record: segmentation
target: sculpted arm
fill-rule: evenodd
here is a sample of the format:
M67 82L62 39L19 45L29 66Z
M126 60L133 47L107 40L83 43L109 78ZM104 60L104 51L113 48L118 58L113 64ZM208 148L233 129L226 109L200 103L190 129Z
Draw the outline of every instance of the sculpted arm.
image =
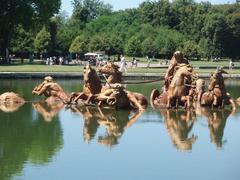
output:
M43 94L47 97L50 95L46 93L48 92L46 92L49 86L50 85L44 84L41 89L34 93L39 96L41 96Z

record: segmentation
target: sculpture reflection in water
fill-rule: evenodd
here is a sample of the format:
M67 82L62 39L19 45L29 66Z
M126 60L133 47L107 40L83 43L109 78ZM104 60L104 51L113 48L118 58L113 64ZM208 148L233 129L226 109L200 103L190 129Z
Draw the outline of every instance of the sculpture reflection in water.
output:
M7 92L0 95L0 110L4 112L14 112L18 110L25 102L23 98L21 98L18 94L11 92Z
M64 107L64 103L59 101L57 102L50 102L42 101L40 102L32 103L33 108L39 113L42 115L43 119L47 122L51 122L53 118L57 116L60 110Z
M88 142L92 140L95 136L99 127L101 126L105 128L106 130L104 135L99 135L97 138L99 143L104 145L108 147L111 147L117 144L119 139L122 135L123 134L125 129L126 129L135 123L143 113L142 111L135 111L125 110L119 111L111 109L103 109L92 107L85 107L87 106L81 107L76 107L72 106L71 109L74 112L79 112L83 116L84 122L83 137L85 142Z
M216 145L217 149L221 149L226 141L227 140L223 140L224 130L226 124L227 118L235 111L233 111L229 109L217 109L201 108L196 111L197 114L200 115L207 117L208 125L210 136L210 141Z
M190 150L192 149L192 145L196 142L197 138L198 137L193 134L189 135L193 127L194 123L196 120L196 115L194 111L178 110L170 109L172 110L165 109L161 109L160 112L164 119L164 122L167 129L169 135L172 141L174 146L178 149L183 151Z

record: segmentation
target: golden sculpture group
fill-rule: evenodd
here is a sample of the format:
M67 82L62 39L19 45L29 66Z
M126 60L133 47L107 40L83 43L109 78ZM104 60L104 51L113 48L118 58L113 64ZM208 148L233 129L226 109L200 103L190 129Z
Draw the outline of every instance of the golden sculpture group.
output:
M205 80L198 78L197 74L193 72L193 68L180 51L176 51L173 55L164 78L164 86L161 93L156 89L153 90L150 97L150 104L155 108L176 108L180 107L187 108L203 106L222 108L226 105L230 105L234 111L236 108L235 101L231 98L230 94L226 92L223 74L228 72L219 67L211 76L208 90L205 92ZM85 65L83 72L83 88L81 92L76 92L69 94L65 93L62 87L54 81L52 77L48 76L44 78L44 81L33 89L32 93L39 96L43 95L46 97L45 101L49 103L60 101L65 104L88 105L102 107L108 106L117 109L136 109L141 111L147 108L148 102L146 97L140 93L128 91L122 84L122 74L119 70L118 66L111 62L109 62L105 65L97 70L106 78L106 83L102 84L98 74L96 70L89 65ZM13 107L16 103L16 107L24 104L24 100L16 94L12 92L0 95L0 101L1 109L5 109L7 105ZM239 102L239 98L236 102Z
M98 136L98 142L109 147L118 144L118 139L121 137L125 130L137 121L147 107L148 103L147 98L140 93L128 91L122 83L122 74L119 70L118 66L111 62L110 62L98 69L98 72L89 65L85 66L83 72L83 88L81 92L65 93L62 87L49 76L45 77L43 82L34 88L32 93L39 96L46 96L43 101L32 103L33 108L41 114L45 121L50 122L59 112L64 107L71 110L72 112L82 114L84 122L83 135L84 141L91 141L99 126L106 128L106 134ZM226 91L223 74L228 73L219 67L211 76L207 90L205 90L206 81L199 78L181 52L177 51L173 56L164 78L164 85L161 90L153 89L150 96L149 100L152 107L159 110L169 135L175 147L180 150L190 150L198 137L194 134L190 135L191 130L198 114L207 118L211 141L220 149L223 143L222 138L226 120L230 114L234 113L236 109L235 103L240 104L240 97L235 101L231 98L230 94ZM12 92L7 92L0 95L0 110L7 112L13 112L19 109L26 101L17 94ZM106 82L103 85L98 74L99 73L104 77ZM224 108L225 105L230 105L231 108ZM125 111L118 111L118 109L128 109Z

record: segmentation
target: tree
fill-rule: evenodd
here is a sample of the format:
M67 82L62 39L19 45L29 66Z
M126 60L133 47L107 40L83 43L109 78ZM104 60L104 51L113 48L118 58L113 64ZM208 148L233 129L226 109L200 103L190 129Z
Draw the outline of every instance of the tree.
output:
M144 56L148 55L146 56L152 57L156 57L156 56L158 53L157 44L156 46L155 42L153 38L149 38L145 39L142 43L142 55Z
M53 14L58 12L59 8L60 8L61 2L60 0L29 0L25 1L21 0L1 0L0 13L0 22L1 26L0 31L0 47L1 55L5 56L5 53L6 49L9 49L10 42L15 31L18 25L23 25L23 27L29 27L33 24L31 23L36 23L40 22L42 23L50 18ZM7 63L8 59L8 57L5 58L5 63Z
M45 26L44 26L41 31L37 34L35 39L34 41L35 51L41 53L45 53L49 52L50 47L51 43L51 36L49 32L47 31Z
M15 31L14 37L11 42L11 46L12 52L17 53L24 53L33 52L34 50L34 39L33 35L29 32L26 31L22 26L18 26Z
M229 37L229 28L227 24L225 16L221 15L223 14L216 14L208 15L205 21L205 25L203 29L203 35L207 40L208 45L209 49L208 51L211 56L214 57L219 57L224 55L224 49L225 49L227 45L227 41L226 41Z
M73 0L73 4L74 8L72 18L77 20L83 23L89 22L90 20L95 19L100 16L103 15L110 15L112 11L112 6L109 4L104 4L104 2L100 0Z
M82 35L81 36L77 36L72 43L69 49L70 52L81 53L82 53L82 54L87 52L88 50L88 38Z
M133 36L133 37L129 39L125 48L125 50L127 54L127 55L139 57L141 56L141 42L137 36Z
M239 49L240 45L240 13L234 13L227 16L227 22L230 29L230 34L229 32L230 37L228 38L226 43L227 45L227 47L225 47L225 51L227 56L231 57L233 59L240 57L240 53Z
M112 55L119 54L123 54L124 48L124 44L122 39L115 34L113 34L110 38L110 45L111 49L110 47L110 53L108 54Z
M183 47L181 48L180 49L187 58L195 58L199 59L201 56L201 49L198 44L195 43L197 42L191 41L187 41L183 43Z

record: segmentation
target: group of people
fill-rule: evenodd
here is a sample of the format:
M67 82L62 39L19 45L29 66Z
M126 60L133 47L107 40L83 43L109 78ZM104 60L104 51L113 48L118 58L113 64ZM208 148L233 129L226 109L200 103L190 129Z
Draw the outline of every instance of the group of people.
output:
M58 57L54 56L53 57L49 57L45 60L45 64L48 65L62 65L70 63L69 62L67 58L65 58L62 56Z

